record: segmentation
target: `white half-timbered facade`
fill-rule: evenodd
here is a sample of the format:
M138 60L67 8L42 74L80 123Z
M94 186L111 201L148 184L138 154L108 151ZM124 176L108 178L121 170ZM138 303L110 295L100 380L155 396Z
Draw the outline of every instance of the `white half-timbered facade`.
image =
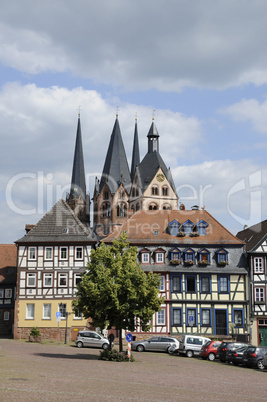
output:
M66 325L68 327L68 339L72 330L86 327L86 321L80 315L75 316L72 310L71 304L75 295L77 284L80 280L90 258L90 254L96 243L96 237L74 214L66 202L61 199L23 238L17 241L17 293L14 338L26 338L31 328L37 326L44 337L49 338L57 338L60 327L64 333ZM57 322L57 314L61 312L61 321Z

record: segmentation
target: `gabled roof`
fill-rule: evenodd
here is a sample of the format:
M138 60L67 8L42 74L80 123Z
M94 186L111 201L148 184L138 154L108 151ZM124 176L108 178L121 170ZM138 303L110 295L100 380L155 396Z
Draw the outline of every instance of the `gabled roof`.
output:
M78 242L82 241L87 242L96 242L97 240L96 235L89 228L85 227L75 215L71 209L63 199L60 199L53 207L50 211L46 213L42 219L22 238L16 241L17 244L25 243L52 242Z
M109 145L105 161L101 179L100 184L99 191L100 193L105 183L109 186L111 192L113 195L117 191L120 184L123 184L127 191L129 192L130 187L131 183L130 173L125 151L124 145L122 139L118 118L116 118L113 130L111 136Z
M0 283L3 284L11 284L11 283L15 285L16 281L16 276L17 254L17 248L15 244L1 244L0 247Z
M81 195L85 200L86 190L85 174L84 163L83 153L82 140L81 131L80 116L78 120L75 149L73 165L71 185L70 194L72 196L76 199Z
M237 237L242 240L246 243L246 250L247 252L251 252L255 251L258 247L267 237L267 220L265 220L261 222L241 231L237 233Z
M121 232L125 231L131 244L141 245L155 244L159 246L164 244L169 245L178 246L205 245L217 245L221 247L225 245L236 245L242 246L244 243L230 232L205 210L164 210L144 211L140 210L135 213L116 231L107 236L103 241L107 243L111 242L120 235ZM203 219L208 225L206 231L206 235L195 237L186 236L180 237L170 235L167 229L169 224L175 220L182 224L188 220L192 221L195 225ZM160 232L157 236L153 233L156 231Z

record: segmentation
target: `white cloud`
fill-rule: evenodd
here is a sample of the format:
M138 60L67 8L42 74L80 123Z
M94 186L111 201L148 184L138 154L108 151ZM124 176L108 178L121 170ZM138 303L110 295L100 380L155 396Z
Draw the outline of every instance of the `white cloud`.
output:
M93 2L59 0L55 2L47 1L16 0L1 4L0 29L0 60L6 65L24 72L33 74L48 71L71 71L74 75L78 75L129 90L156 88L161 91L180 91L186 86L217 88L224 88L248 83L263 84L267 82L267 55L265 51L266 46L267 28L265 17L267 10L267 3L262 1L239 0L234 2L229 0L204 0L197 2L179 0L155 3L151 0L137 0L133 2L119 0L115 1L105 0Z

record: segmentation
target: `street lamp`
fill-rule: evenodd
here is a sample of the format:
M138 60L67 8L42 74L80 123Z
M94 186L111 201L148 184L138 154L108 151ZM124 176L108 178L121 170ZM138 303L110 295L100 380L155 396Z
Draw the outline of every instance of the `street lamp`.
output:
M70 313L71 315L71 312L64 311L64 307L63 309L64 304L62 303L59 304L60 311L63 317L63 313L65 316L66 320L65 335L65 340L64 344L67 344L67 340L68 324L68 317Z

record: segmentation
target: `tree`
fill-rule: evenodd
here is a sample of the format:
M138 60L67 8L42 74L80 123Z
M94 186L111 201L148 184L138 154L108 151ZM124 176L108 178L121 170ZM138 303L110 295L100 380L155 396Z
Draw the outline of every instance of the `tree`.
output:
M85 318L91 318L93 326L103 329L108 324L109 328L114 327L119 331L119 348L122 352L122 339L121 334L123 329L130 331L135 331L137 319L139 319L142 330L147 331L150 327L149 322L155 312L160 310L160 306L164 299L158 295L160 279L158 275L151 272L145 274L137 261L137 247L130 247L125 232L118 239L114 240L111 246L105 245L103 242L97 249L92 251L90 261L87 267L87 271L82 275L82 279L77 286L77 298L73 302L74 311L82 313Z

